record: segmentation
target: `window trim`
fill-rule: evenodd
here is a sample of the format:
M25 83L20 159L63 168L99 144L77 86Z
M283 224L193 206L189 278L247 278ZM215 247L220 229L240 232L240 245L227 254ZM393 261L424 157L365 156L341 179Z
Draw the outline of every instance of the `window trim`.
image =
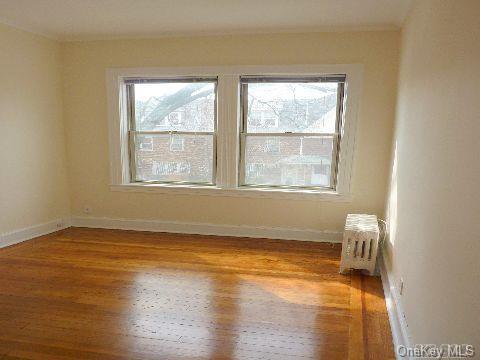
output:
M123 191L169 193L190 195L233 196L290 199L296 200L351 201L351 184L357 116L363 72L363 64L334 64L332 65L285 65L188 67L132 68L111 68L106 71L110 161L110 187L112 191ZM240 77L248 74L260 74L264 76L318 76L334 74L346 74L344 122L341 145L342 150L339 159L336 191L320 190L264 189L245 189L238 186L239 155L240 113L239 99L240 89ZM216 153L222 156L217 156L217 181L215 186L172 184L135 184L130 181L128 148L124 147L128 142L128 124L125 112L125 80L129 78L176 78L183 77L218 77L217 90L217 130Z
M346 76L335 75L315 76L290 76L274 77L268 76L240 76L240 102L241 106L240 119L240 135L239 140L240 146L239 175L239 187L258 188L277 188L282 189L289 188L297 190L308 189L322 191L336 191L340 148L342 134L341 132L344 122L344 109L345 87ZM295 132L248 132L248 117L245 111L248 113L248 85L262 83L288 83L286 82L296 83L300 82L307 83L313 82L330 83L334 83L338 84L335 129L335 133ZM248 136L252 137L256 136L277 138L290 136L295 137L300 137L302 145L304 137L322 137L327 138L331 137L333 142L332 147L330 182L330 186L279 185L259 184L250 184L246 182L246 142Z
M215 185L216 179L216 170L217 158L216 143L217 139L216 135L217 127L217 97L218 77L190 77L178 76L180 77L156 78L127 78L123 80L123 86L125 86L126 96L126 109L122 109L126 112L128 123L128 138L130 183L166 184L176 184L183 185L187 184L196 185ZM179 131L173 130L169 131L161 130L137 130L136 116L135 111L135 84L143 84L170 83L168 82L183 83L208 82L214 84L214 124L213 131L203 131L199 132L193 131ZM152 135L152 147L153 145L153 135L208 135L212 136L212 176L211 181L200 182L188 181L168 181L146 180L139 180L137 177L137 162L135 143L137 135L148 135ZM171 142L169 148L171 152ZM185 151L183 147L181 151Z

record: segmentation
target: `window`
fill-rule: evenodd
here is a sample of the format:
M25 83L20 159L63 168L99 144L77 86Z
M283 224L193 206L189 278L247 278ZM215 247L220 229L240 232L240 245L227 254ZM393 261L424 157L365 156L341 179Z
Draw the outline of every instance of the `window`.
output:
M171 136L170 139L170 151L184 151L184 148L185 138L183 138L179 136Z
M355 133L356 111L361 85L362 65L293 65L289 66L239 66L184 68L156 68L108 69L107 74L109 117L111 180L113 190L231 196L264 197L298 199L323 199L344 201L349 198Z
M345 78L341 76L321 77L286 77L282 78L266 77L241 77L242 119L240 179L240 185L253 186L312 188L322 188L335 189L338 166L338 157L343 114L344 84ZM251 171L260 167L262 164L264 171ZM262 121L265 119L275 119L271 121Z
M265 142L265 152L269 153L273 153L277 154L280 153L280 142L278 138L267 138Z
M153 151L153 138L150 136L144 136L142 140L144 140L139 143L139 149L143 151Z
M173 111L167 115L169 125L173 127L182 125L184 120L183 112L179 111Z
M216 155L214 151L215 145L216 115L216 88L217 80L213 78L179 78L175 79L129 79L125 81L128 100L130 134L129 139L130 143L131 179L135 182L152 182L206 184L215 184L215 163Z

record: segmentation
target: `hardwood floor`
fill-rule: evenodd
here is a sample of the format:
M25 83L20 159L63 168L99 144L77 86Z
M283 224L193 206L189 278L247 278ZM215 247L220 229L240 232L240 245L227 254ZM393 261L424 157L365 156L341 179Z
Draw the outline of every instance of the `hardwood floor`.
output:
M380 278L338 274L340 245L305 242L105 230L71 228L63 231L0 250L0 359L249 359L394 359L393 348Z

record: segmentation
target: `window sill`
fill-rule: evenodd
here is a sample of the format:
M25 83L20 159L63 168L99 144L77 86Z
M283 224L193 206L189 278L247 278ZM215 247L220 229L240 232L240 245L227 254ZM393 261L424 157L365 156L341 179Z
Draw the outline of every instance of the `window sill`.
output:
M273 199L304 200L326 201L335 202L347 202L351 201L351 196L333 191L323 190L308 190L286 189L252 188L241 187L232 189L213 186L191 185L186 185L129 183L131 184L110 185L110 191L149 193L184 195L217 196L230 197L262 198Z

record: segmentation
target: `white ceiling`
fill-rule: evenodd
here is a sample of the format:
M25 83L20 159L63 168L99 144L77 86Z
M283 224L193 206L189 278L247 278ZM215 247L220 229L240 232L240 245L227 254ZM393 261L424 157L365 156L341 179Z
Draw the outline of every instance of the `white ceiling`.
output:
M341 30L382 30L400 27L410 6L411 0L0 0L0 22L61 40L75 40L149 37L175 35L246 33L264 32L334 31Z

